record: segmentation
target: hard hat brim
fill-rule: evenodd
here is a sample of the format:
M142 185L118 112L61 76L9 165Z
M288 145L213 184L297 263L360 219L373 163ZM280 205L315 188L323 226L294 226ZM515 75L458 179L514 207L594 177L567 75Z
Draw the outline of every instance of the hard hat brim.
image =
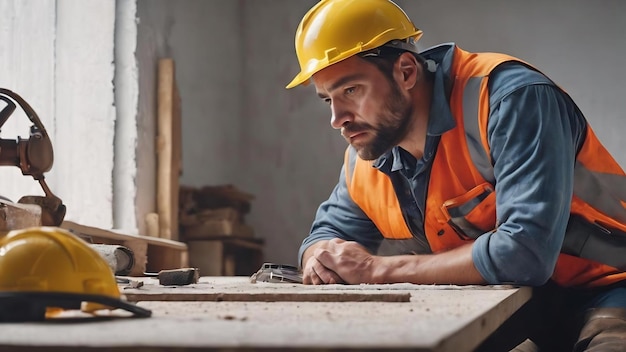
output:
M45 320L45 314L46 308L51 307L66 309L80 309L82 302L97 303L115 309L122 309L133 314L134 317L143 318L152 316L152 311L125 301L111 297L99 295L52 292L0 292L0 312L0 322L15 322L38 321ZM26 310L17 308L22 308L28 306ZM7 309L10 307L17 307L14 309Z

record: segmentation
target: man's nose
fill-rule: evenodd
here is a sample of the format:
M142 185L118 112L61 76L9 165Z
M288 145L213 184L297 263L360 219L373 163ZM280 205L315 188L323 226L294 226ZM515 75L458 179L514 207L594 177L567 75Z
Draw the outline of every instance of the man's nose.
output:
M340 105L333 102L331 105L331 126L335 129L339 129L343 127L348 123L352 121L354 117L354 115Z

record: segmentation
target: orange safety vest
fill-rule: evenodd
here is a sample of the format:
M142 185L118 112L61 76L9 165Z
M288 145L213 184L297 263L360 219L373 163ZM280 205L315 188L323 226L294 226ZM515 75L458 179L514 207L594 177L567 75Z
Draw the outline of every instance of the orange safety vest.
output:
M442 135L433 161L426 202L424 225L426 237L433 253L445 251L473 241L478 235L497 229L494 180L486 133L489 111L488 75L498 65L508 61L522 61L508 55L493 53L469 53L455 46L450 76L455 78L450 97L450 107L457 126ZM626 177L622 169L602 145L588 125L586 138L577 156L574 179L574 194L571 206L571 212L593 223L626 232ZM392 184L388 176L372 166L372 161L365 161L356 156L353 148L348 147L345 156L345 167L347 187L353 200L375 224L384 237L390 239L409 239L413 237L404 219ZM570 254L561 253L552 276L555 282L563 286L602 286L626 279L626 272L613 266Z

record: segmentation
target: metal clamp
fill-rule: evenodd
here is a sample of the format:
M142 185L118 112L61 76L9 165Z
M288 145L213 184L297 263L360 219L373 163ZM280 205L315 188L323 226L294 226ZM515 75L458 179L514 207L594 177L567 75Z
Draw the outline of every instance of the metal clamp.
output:
M252 283L260 282L283 283L302 283L302 275L297 267L290 265L270 263L264 263L258 271L252 275L250 279Z

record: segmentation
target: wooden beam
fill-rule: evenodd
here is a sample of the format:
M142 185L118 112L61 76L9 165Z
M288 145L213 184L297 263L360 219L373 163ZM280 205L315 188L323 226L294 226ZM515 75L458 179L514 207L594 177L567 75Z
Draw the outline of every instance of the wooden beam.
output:
M329 287L318 287L299 284L281 283L250 283L247 277L201 277L199 283L181 286L162 286L150 278L138 278L145 283L139 288L123 288L121 292L129 301L228 301L251 302L399 302L409 302L411 297L410 292L402 291L388 291L362 289L357 286L350 287L343 285L336 289L329 289Z
M60 226L84 237L88 237L93 243L115 244L124 245L132 250L135 258L135 265L130 274L132 276L142 276L146 271L155 272L165 269L174 269L188 266L187 244L181 242L148 236L126 234L113 230L109 230L78 224L74 222L65 220Z
M179 179L181 167L181 104L176 82L174 59L166 58L159 60L158 71L158 112L157 165L157 209L159 224L159 237L178 241L178 213Z
M251 302L410 302L410 293L376 293L354 292L326 292L322 291L318 292L282 293L247 293L243 292L239 293L234 292L230 293L210 292L182 293L164 293L130 292L124 291L123 293L128 301L228 301Z
M42 225L42 210L40 206L33 204L24 204L9 202L11 201L0 200L0 231L4 232L7 231Z

